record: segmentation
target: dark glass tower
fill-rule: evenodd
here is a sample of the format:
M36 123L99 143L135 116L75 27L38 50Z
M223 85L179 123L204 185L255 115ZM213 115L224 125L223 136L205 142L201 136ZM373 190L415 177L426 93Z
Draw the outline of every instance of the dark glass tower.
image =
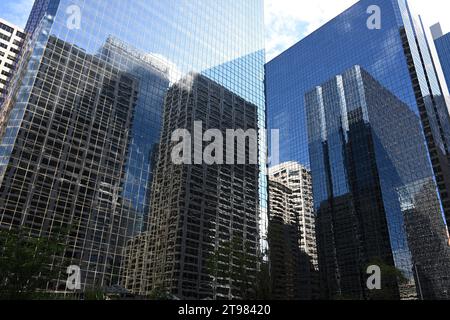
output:
M429 299L448 298L450 267L450 250L435 183L426 148L423 142L420 118L358 65L312 90L305 95L314 196L316 205L320 268L324 294L328 297L340 296L358 298L371 298L372 293L367 290L367 266L372 265L384 266L383 290L381 298L410 298L414 286L419 296ZM389 278L389 266L401 271L405 278L404 282Z
M388 266L393 264L405 274L411 282L413 275L421 273L419 266L427 265L433 293L425 294L423 289L418 295L446 297L448 270L436 267L441 263L436 252L447 252L446 235L441 232L444 221L440 208L449 216L449 162L450 123L447 109L425 36L405 0L362 0L274 59L266 65L266 82L269 129L280 129L280 161L297 161L310 167L313 175L314 199L318 223L321 227L318 236L324 291L327 297L345 294L360 298L366 297L360 266L378 255ZM335 116L325 123L315 122L316 126L308 126L309 122L325 117L318 107L314 108L311 99L319 93L310 91L318 85L332 91L329 80L354 66L358 65L371 75L372 81L395 97L392 105L386 105L383 112L394 115L394 110L408 109L401 114L415 117L421 121L415 124L414 134L408 140L404 133L392 129L390 136L398 141L385 142L385 146L398 145L399 150L376 151L377 136L368 141L368 129L362 124L374 120L361 113L365 105L346 120L337 117L339 105L346 102L334 83L335 92L323 97L329 105L328 113ZM352 159L344 151L351 118L365 120L353 124L354 139L360 140L352 145ZM381 10L381 29L370 28L368 8L375 5ZM410 172L405 168L393 169L385 182L382 177L384 166L396 167L395 158L400 156L411 165ZM357 99L365 90L362 83L348 93L348 99ZM429 201L423 204L417 200L421 195L419 189L427 190ZM432 226L420 226L421 215L426 216ZM419 288L425 281L420 275L415 284ZM430 250L431 259L424 258L422 250ZM402 297L408 296L410 290L401 287ZM406 150L409 145L416 145L417 153ZM361 205L360 215L355 213L355 205ZM409 214L407 208L416 208L416 214ZM439 195L433 192L434 184L438 185ZM419 210L421 204L430 209ZM361 234L358 230L359 226L365 226ZM378 162L384 157L385 166ZM400 291L392 284L393 292ZM352 199L356 193L360 200ZM410 251L413 256L405 260ZM425 259L428 264L422 264L421 259Z
M72 225L71 233L68 237L65 257L82 269L82 287L120 284L119 278L125 242L148 229L153 174L161 131L163 106L169 87L193 72L206 75L215 82L254 105L259 128L265 125L265 105L263 87L264 42L263 35L263 0L239 2L204 0L133 1L113 0L80 1L58 0L36 0L26 28L30 34L12 89L13 93L0 113L0 228L13 229L28 226L34 236L44 236L63 226ZM258 212L257 225L264 231L267 193L265 178L261 176L257 193ZM67 276L63 269L59 280L63 286Z
M439 189L441 202L447 216L450 220L450 167L449 163L450 125L448 110L444 100L440 83L435 71L429 48L420 23L416 21L406 0L362 0L271 61L266 66L266 76L268 119L269 128L280 129L280 162L295 161L310 167L305 103L304 94L313 87L324 82L354 65L359 65L369 72L374 78L403 102L421 119L423 130L423 141L427 143L430 160ZM368 28L368 21L372 14L367 14L369 7L377 5L381 11L381 29Z

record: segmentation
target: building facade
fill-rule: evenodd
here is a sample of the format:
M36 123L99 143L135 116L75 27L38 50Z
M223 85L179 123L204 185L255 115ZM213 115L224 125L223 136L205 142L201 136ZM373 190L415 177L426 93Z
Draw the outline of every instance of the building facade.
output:
M0 227L6 229L28 227L33 236L45 236L60 227L70 227L65 258L82 269L82 288L119 285L125 245L131 239L148 230L153 180L163 119L164 102L171 86L193 72L206 75L231 92L252 103L260 128L265 125L265 110L263 76L264 50L263 27L263 1L255 0L239 3L198 0L194 1L100 0L96 1L36 0L25 30L31 35L23 51L23 56L0 117ZM267 195L265 178L261 175L256 187L258 209L257 226L263 230L267 222ZM63 269L58 283L63 286L67 276ZM55 261L54 268L62 264Z
M0 18L0 107L1 109L4 99L7 94L7 86L11 80L20 51L26 36L22 29Z
M322 290L325 297L350 297L360 299L382 298L389 299L409 299L412 287L420 299L449 299L450 252L447 231L443 218L436 186L426 147L423 142L420 118L401 101L359 66L355 66L306 93L305 98L308 125L309 145L314 189L315 209L317 213L319 256ZM382 291L373 293L367 287L367 268L371 265L378 265L384 272ZM402 277L391 275L400 272Z
M270 262L272 293L274 299L283 300L295 300L300 298L300 259L299 238L297 221L293 203L292 190L279 182L273 181L269 179L269 252Z
M183 155L190 163L178 164L173 162L173 132L179 128L193 134L198 126L201 132L216 130L225 137L227 130L253 130L255 136L245 147L245 158L249 160L251 147L257 145L257 107L204 76L192 74L173 85L166 96L164 111L164 123L159 148L159 153L153 182L148 236L144 241L140 238L131 241L129 252L137 252L134 247L143 245L148 248L144 256L139 257L124 269L130 276L127 280L130 291L139 288L135 281L142 282L138 294L149 294L154 290L164 290L178 297L189 299L229 299L242 298L251 293L251 286L255 283L259 250L259 231L258 226L259 204L258 198L259 166L248 161L244 164L212 163L195 163L195 151L188 153L185 149ZM238 276L232 268L241 268L239 257L246 255L249 261ZM184 137L182 143L187 143L194 151L199 144L194 137ZM233 244L233 250L213 263L215 254L224 252ZM215 152L225 154L225 145L219 145ZM205 145L198 150L203 154L209 148ZM248 292L242 292L242 286L248 286Z
M333 210L322 207L321 212L333 212L342 210L342 214L331 216L317 214L318 221L337 218L343 226L351 227L353 216L348 214L351 203L341 192L346 186L333 181L323 186L326 177L345 173L341 160L343 156L338 150L330 149L330 157L338 159L329 163L329 167L311 158L318 150L312 150L308 121L305 95L317 86L321 86L329 80L357 64L365 70L383 87L409 108L420 120L422 131L416 138L427 147L425 159L433 169L432 179L437 184L439 192L439 202L446 216L449 217L449 185L448 142L450 138L449 116L443 93L423 30L406 0L385 0L371 1L361 0L289 49L274 59L266 65L266 92L268 111L268 126L272 129L280 129L280 161L296 161L312 169L314 188L314 199L316 211L322 206L333 206ZM337 239L342 239L342 244L345 255L354 246L351 244L355 231L344 228ZM373 25L374 11L381 11L381 29ZM331 298L339 286L335 288L328 288L327 296ZM323 202L328 194L334 194L332 202ZM336 250L337 243L328 242L329 250ZM350 273L357 271L354 266L344 264ZM435 287L437 295L446 296L439 287ZM326 190L327 185L337 188L337 191ZM442 242L437 240L434 245L439 248ZM435 219L441 218L441 214L435 212ZM324 282L326 286L331 285L336 282ZM388 220L388 229L394 223ZM332 146L339 142L331 140ZM394 259L396 266L402 264ZM434 238L429 234L424 233L430 239ZM320 190L316 184L322 183ZM326 136L327 132L323 130L322 135ZM362 287L354 282L355 287ZM318 242L322 241L318 236ZM395 252L395 246L391 249Z
M438 55L438 56L447 85L450 83L450 63L449 59L450 55L450 33L443 34L442 29L439 23L432 26L431 31L434 42Z
M269 181L274 183L270 186L269 190L273 190L274 194L269 193L269 205L270 209L269 216L269 227L281 217L289 225L296 229L295 236L297 240L296 249L299 253L299 257L296 268L299 277L298 288L296 295L296 299L309 300L318 298L319 294L318 262L316 240L316 221L314 211L313 202L312 181L311 172L305 167L295 162L288 162L273 167L269 169ZM272 201L278 202L281 191L277 184L281 184L290 190L289 195L291 209L283 209L281 212L273 211ZM288 219L286 212L290 212L294 211ZM272 267L272 274L277 274L276 270ZM270 251L277 251L274 247ZM276 262L271 261L272 265Z
M450 133L449 117L441 85L435 70L429 47L422 28L414 13L406 0L362 0L357 3L287 50L266 65L266 78L268 117L268 128L273 129L280 129L280 162L296 161L310 168L306 111L304 97L306 92L354 65L359 65L402 101L421 118L423 129L423 139L427 144L433 169L440 193L440 197L446 216L450 219L450 167L448 162ZM381 12L381 29L370 24L373 20L373 8Z

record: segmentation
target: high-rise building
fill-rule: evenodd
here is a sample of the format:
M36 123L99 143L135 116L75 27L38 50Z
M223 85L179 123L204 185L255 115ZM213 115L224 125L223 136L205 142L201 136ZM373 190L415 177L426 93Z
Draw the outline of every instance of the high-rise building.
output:
M448 86L450 83L450 33L443 34L442 29L440 23L431 26L431 31L434 42L438 55L438 57Z
M1 226L5 228L28 227L37 235L50 234L52 229L71 227L65 257L82 268L84 282L97 285L111 284L117 281L121 260L121 249L127 238L137 232L143 223L145 202L136 200L139 195L144 199L145 192L130 181L136 171L140 173L143 188L148 184L150 164L135 156L136 148L152 148L160 129L158 124L154 125L143 117L148 111L160 112L158 102L146 101L140 89L144 84L160 85L167 88L169 82L167 74L156 68L149 58L145 60L122 45L119 41L108 38L102 49L103 59L95 55L90 55L52 36L47 42L40 68L36 75L36 82L31 91L27 109L23 115L23 122L10 146L3 145L4 149L12 148L11 154L4 154L0 174ZM143 125L148 125L149 135L137 143L136 131ZM116 58L120 58L127 62L127 68L115 68L111 62ZM13 128L9 124L5 129L3 143L12 135ZM131 163L138 164L137 168L131 167ZM165 99L162 92L158 100ZM147 150L146 159L150 157Z
M84 1L80 0L36 0L25 30L30 34L8 98L0 112L0 228L13 229L28 226L34 236L44 236L63 226L71 226L65 256L73 264L82 267L82 288L119 284L125 243L148 229L153 174L158 152L164 103L170 87L193 72L204 75L254 106L259 128L265 125L264 76L263 0L239 2L204 0L185 1L115 0ZM254 186L258 205L257 227L264 232L267 221L267 183L261 174L259 184ZM67 276L63 269L59 280L63 286ZM264 159L260 158L260 166L264 167ZM61 265L56 258L54 267Z
M383 87L408 107L410 111L420 118L422 133L414 137L427 146L425 159L433 169L432 179L438 184L439 200L445 214L450 218L450 204L449 199L450 174L449 157L450 127L449 116L442 89L422 27L415 19L407 0L361 0L289 49L274 59L266 65L266 82L269 129L280 129L280 161L296 161L311 168L313 176L315 209L324 212L334 212L341 209L342 214L327 216L316 212L319 226L327 219L336 219L335 224L340 222L349 229L342 230L343 234L335 237L341 242L336 244L326 241L330 250L335 250L337 245L343 246L344 254L349 254L346 250L352 250L355 233L352 229L353 218L349 213L351 202L346 199L344 179L335 179L323 184L325 178L349 173L344 170L341 159L344 155L335 149L329 149L329 158L338 160L329 162L329 166L313 161L317 146L311 145L311 132L308 133L307 111L305 95L315 87L321 85L355 65L359 65L365 70ZM398 229L392 220L387 220L389 233L389 237L395 237ZM339 278L337 287L325 288L328 296L332 296L341 287ZM395 266L399 269L408 272L401 261L394 259ZM360 272L357 266L345 265L347 272ZM395 242L389 241L393 252L397 253ZM423 232L422 237L433 239L429 232ZM436 295L445 295L436 285ZM433 211L437 220L442 218L438 211ZM435 270L434 276L446 277L446 273L440 274ZM336 282L324 282L325 286L334 286ZM324 201L328 194L333 201L329 202ZM326 205L333 206L333 210L326 210ZM439 247L441 242L436 240L435 247ZM319 116L320 108L313 111ZM338 141L330 141L330 145L335 145ZM326 137L327 131L320 133ZM326 191L326 186L334 188ZM436 262L430 260L431 266ZM408 153L415 158L416 154ZM318 242L322 241L319 234Z
M272 294L273 298L279 300L294 300L299 299L301 293L300 278L300 249L298 244L300 237L298 231L297 221L293 203L292 190L279 182L273 181L269 179L269 233L268 233L271 276Z
M297 299L308 300L318 298L319 293L318 264L316 241L316 227L314 210L313 205L313 198L311 173L307 168L295 162L288 162L273 167L269 169L269 180L272 184L269 183L270 189L274 194L269 193L269 228L282 217L290 227L295 228L296 245L299 252L299 259L296 266L299 275L298 289L296 295ZM288 189L291 209L290 218L287 218L289 210L284 209L280 212L274 209L272 201L278 202L280 195L283 189L278 187L279 182ZM273 267L272 271L275 277L277 272ZM274 248L270 248L271 252L277 250ZM277 280L275 280L277 285L281 283ZM270 261L274 265L274 261Z
M124 269L126 287L139 294L149 294L154 290L164 290L178 297L194 299L230 299L247 297L255 281L259 251L259 230L258 226L259 208L258 194L259 168L256 160L252 165L250 159L252 154L257 155L257 150L251 146L257 146L257 107L205 76L192 74L173 85L169 90L165 98L163 129L159 146L159 153L153 182L148 237L133 239L127 249L131 254ZM192 164L178 164L173 162L172 155L174 144L172 134L177 129L187 130L192 136L186 143L195 151L198 143L193 135L199 127L201 133L215 129L225 137L228 130L242 130L249 133L254 132L253 137L240 152L245 152L246 164L195 163L195 152L185 154ZM244 270L236 277L231 269L241 267L239 258L243 256L248 257ZM211 265L217 251L223 254L215 268ZM230 245L238 245L228 256L224 253ZM225 155L225 145L214 151ZM208 148L207 143L200 147L201 154ZM248 292L242 292L242 285L248 286ZM217 274L218 269L224 272Z
M363 68L421 118L423 130L422 140L427 144L430 158L439 190L441 202L447 217L450 221L450 123L448 109L443 96L443 92L423 29L406 0L361 0L271 61L266 66L266 80L269 129L280 129L280 162L296 161L308 167L311 165L309 154L306 112L304 97L307 91L349 68L358 64Z
M15 68L20 51L26 36L22 29L0 18L0 109L3 103L4 98L7 94L7 86L11 79Z
M415 287L417 296L426 299L448 299L450 284L450 249L436 186L423 135L419 116L359 66L355 66L307 92L305 96L315 207L318 219L317 235L322 289L326 297L346 297L370 299L372 294L367 286L367 268L371 265L378 265L384 273L382 280L383 293L379 293L378 298L410 298L411 288ZM397 276L391 275L401 271L403 281Z

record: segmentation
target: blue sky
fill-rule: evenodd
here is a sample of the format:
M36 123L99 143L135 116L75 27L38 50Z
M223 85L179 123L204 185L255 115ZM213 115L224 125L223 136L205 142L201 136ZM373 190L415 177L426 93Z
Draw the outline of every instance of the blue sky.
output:
M0 6L0 17L18 26L23 27L25 26L29 13L31 10L34 0L1 0L2 4Z
M266 14L266 39L267 59L269 60L278 54L294 44L299 40L353 4L358 0L265 0ZM426 24L430 25L440 21L443 26L444 32L450 32L450 21L447 16L450 11L450 1L446 0L409 0L422 15ZM34 0L1 0L0 13L0 17L17 25L24 27ZM155 1L165 1L163 0L152 0ZM233 0L236 1L246 1L244 0Z

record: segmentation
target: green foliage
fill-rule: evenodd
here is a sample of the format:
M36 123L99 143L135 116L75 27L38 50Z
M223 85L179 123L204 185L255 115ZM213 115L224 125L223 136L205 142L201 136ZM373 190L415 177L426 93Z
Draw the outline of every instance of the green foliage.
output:
M164 301L171 300L171 296L166 289L161 286L158 286L154 289L153 289L147 297L149 300Z
M43 291L46 287L48 283L57 278L60 270L56 270L49 267L56 256L62 256L64 249L63 240L66 233L60 232L55 232L56 236L48 237L36 237L30 236L31 231L24 229L10 231L0 230L0 300L44 299L46 295Z
M233 292L237 293L243 300L256 299L266 299L270 298L270 274L268 265L254 256L250 254L250 244L239 237L233 237L231 241L223 242L216 249L209 259L207 266L210 274L213 278L215 283L219 279L225 279L230 280L233 284ZM258 272L254 273L258 266L260 267Z
M94 289L89 289L84 292L84 300L92 301L96 301L105 300L105 296L104 292L102 288L92 288Z
M407 279L405 277L402 272L392 265L386 264L383 260L379 259L375 259L365 267L365 271L369 266L374 265L379 266L381 270L381 290L370 290L368 291L366 299L371 300L391 300L399 298L398 293L398 286L407 283Z

